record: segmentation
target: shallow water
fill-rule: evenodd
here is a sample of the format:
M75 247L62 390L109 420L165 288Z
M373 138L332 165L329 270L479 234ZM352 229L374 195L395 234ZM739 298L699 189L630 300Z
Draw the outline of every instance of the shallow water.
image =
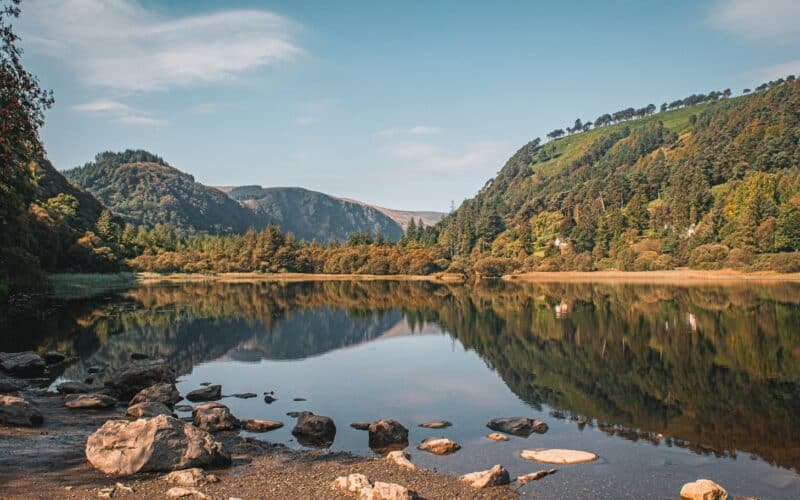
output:
M453 287L423 283L379 282L329 282L321 283L195 283L146 285L92 299L57 302L51 314L12 320L0 343L0 350L56 349L80 356L81 361L66 369L58 380L87 378L91 365L113 370L137 351L169 360L179 371L182 395L206 381L222 384L224 394L255 392L258 399L223 398L236 416L282 420L287 426L255 437L299 447L290 434L293 421L285 412L304 409L334 418L338 431L331 449L370 455L366 433L349 428L350 422L394 417L410 429L410 452L415 463L454 473L472 472L501 462L513 476L552 467L560 472L521 488L527 495L544 498L675 498L682 484L702 477L716 480L732 494L776 498L800 498L800 288L797 284L703 286L579 284L502 284ZM499 443L486 440L488 419L506 416L527 416L548 422L549 432ZM601 456L595 463L554 467L520 459L519 450L548 447L583 449ZM429 436L448 436L463 445L456 454L440 458L414 449ZM454 426L437 430L418 428L417 423L442 419L452 421ZM274 391L278 401L266 405L263 392ZM591 421L579 428L577 418Z

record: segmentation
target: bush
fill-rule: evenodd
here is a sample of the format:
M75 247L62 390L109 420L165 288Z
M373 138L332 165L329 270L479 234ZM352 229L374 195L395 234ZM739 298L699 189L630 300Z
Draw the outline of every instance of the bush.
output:
M690 256L689 263L690 267L697 269L721 269L729 254L729 247L719 244L707 244L699 246L692 251Z
M507 258L487 257L477 260L473 267L476 273L482 277L500 277L506 273L511 268L513 261Z
M776 254L771 257L769 265L770 269L782 273L791 273L800 272L800 253L779 253L781 254Z
M731 249L727 259L727 265L732 268L737 269L748 269L753 264L757 252L755 247L751 246L743 246L745 247Z

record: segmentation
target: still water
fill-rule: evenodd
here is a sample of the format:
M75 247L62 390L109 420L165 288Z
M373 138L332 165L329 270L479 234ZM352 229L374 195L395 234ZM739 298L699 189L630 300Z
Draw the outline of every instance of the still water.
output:
M350 422L394 418L409 428L412 462L459 475L503 463L513 477L551 466L520 459L519 450L535 448L569 448L595 452L601 459L592 463L556 467L559 473L521 488L526 495L539 498L675 498L683 483L707 477L723 485L733 495L800 499L800 284L731 283L720 286L585 284L479 284L470 287L401 282L322 282L318 283L195 283L143 285L93 298L57 301L50 312L6 325L25 333L0 338L0 351L31 349L64 351L81 358L56 380L83 380L94 365L113 370L138 352L170 361L180 374L179 389L183 395L206 382L222 384L224 394L255 392L257 399L223 398L236 416L279 420L287 424L280 430L252 436L300 448L290 433L294 421L285 412L307 410L334 418L338 431L331 449L370 455L366 433L349 428ZM509 416L527 416L548 422L549 432L499 443L486 439L488 419ZM414 449L425 437L448 436L463 445L456 454L440 458ZM436 431L417 427L419 423L442 419L452 421L454 426ZM261 397L272 390L278 400L267 405Z

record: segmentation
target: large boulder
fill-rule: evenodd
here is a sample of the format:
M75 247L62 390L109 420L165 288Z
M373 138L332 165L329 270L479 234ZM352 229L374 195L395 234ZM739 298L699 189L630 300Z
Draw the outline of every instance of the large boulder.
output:
M141 403L150 402L156 402L161 403L171 408L177 403L183 399L173 382L161 382L141 390L129 401L129 406Z
M28 377L35 377L44 375L46 363L39 355L32 351L25 351L14 353L0 353L0 367L7 372L16 375Z
M194 407L192 411L192 419L195 426L209 432L213 432L238 429L240 425L239 421L232 415L228 407L222 404L214 402L207 402Z
M369 435L369 447L374 449L405 448L408 444L408 429L395 420L380 420L370 424L368 429Z
M64 406L71 409L100 409L113 407L117 401L112 397L104 394L96 393L90 394L71 394L66 396Z
M117 397L122 400L129 400L135 396L138 392L155 384L167 382L170 383L175 383L175 374L173 370L167 366L165 362L161 360L154 360L154 361L135 363L129 363L112 373L108 374L104 382L106 386L110 388Z
M504 418L496 418L491 420L487 423L487 427L495 431L502 432L518 436L527 437L534 432L541 434L547 432L548 426L546 423L536 420L524 417L508 417Z
M151 418L160 415L172 416L173 414L171 409L162 403L158 402L142 402L144 403L139 403L129 406L126 412L126 416L132 419L145 418Z
M467 483L472 487L477 489L481 489L495 486L506 485L510 483L510 477L508 472L503 466L498 464L487 470L475 472L463 475L459 479Z
M5 425L24 426L40 426L43 422L43 416L36 407L21 397L6 395L0 396L0 423Z
M713 481L706 479L699 479L690 483L686 483L682 488L680 492L680 500L726 500L730 497L724 488Z
M306 446L324 447L328 447L334 442L336 431L336 427L333 420L329 417L316 415L310 412L301 412L297 418L296 424L291 433L297 438L299 443Z
M427 438L418 447L418 449L424 451L437 455L448 455L457 452L461 447L458 443L450 439L444 438Z
M230 464L230 456L221 443L215 441L209 433L171 417L162 415L153 418L130 421L120 420L109 420L88 438L85 451L88 460L92 466L107 474L120 475L129 475L141 472L169 471L180 470L188 468Z
M190 392L186 395L186 399L193 402L208 401L213 401L221 399L221 385L215 385L211 385Z

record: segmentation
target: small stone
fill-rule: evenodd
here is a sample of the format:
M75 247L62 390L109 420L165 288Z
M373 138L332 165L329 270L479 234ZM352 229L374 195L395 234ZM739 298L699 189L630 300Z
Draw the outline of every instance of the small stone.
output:
M368 430L371 424L370 422L354 422L350 424L350 428L351 427L357 430L361 430L363 431Z
M275 421L268 420L250 419L242 419L241 422L243 428L248 431L261 433L262 432L267 432L279 428L283 427L283 423Z
M291 412L287 412L286 415L292 418L296 418L300 417L303 413L307 413L306 412L294 411L289 411Z
M377 481L371 486L363 488L359 491L358 500L411 500L417 497L411 492L404 486L394 483L388 483Z
M419 450L425 451L437 455L448 455L457 452L461 447L458 443L447 438L430 438L423 441L418 447Z
M491 440L500 442L501 441L509 441L509 437L501 433L491 433L486 436L486 437Z
M94 393L90 394L71 394L66 396L64 406L71 409L101 409L113 407L117 401L113 397L103 394Z
M257 397L257 394L248 392L249 393L238 393L231 395L234 397L242 399L246 399L253 398Z
M130 400L129 405L133 405L146 402L159 402L171 408L178 402L183 399L181 396L174 383L170 381L155 384L141 390Z
M304 398L294 398L293 401L298 402L302 402L307 400Z
M277 398L276 398L271 395L268 394L264 396L264 399L265 403L270 404L277 400Z
M126 416L133 419L144 418L151 418L160 415L173 416L172 411L167 406L162 403L156 402L145 402L132 405L126 410Z
M409 460L409 455L405 452L401 450L396 450L398 451L393 451L387 454L387 460L409 470L415 470L416 466Z
M202 382L198 385L205 386L210 386L211 384L211 382Z
M297 438L299 443L305 446L328 447L333 443L336 433L336 427L334 422L330 417L315 415L310 412L301 412L297 418L296 424L291 433Z
M487 427L495 431L525 437L529 436L533 433L545 433L548 429L548 425L544 422L524 417L508 417L492 419L487 423Z
M548 475L554 474L558 471L555 469L547 469L541 470L535 472L520 476L516 477L516 482L522 485L526 484L529 482L538 480Z
M408 429L398 422L394 420L381 420L371 423L368 429L369 433L369 448L382 450L399 447L404 448L408 445Z
M236 429L240 426L239 422L231 413L228 407L222 404L214 402L208 402L193 407L192 420L195 426L209 432L213 432Z
M421 424L418 426L420 427L432 429L437 429L444 428L448 427L452 425L452 423L448 421L432 421L434 422L429 422Z
M184 412L190 412L193 410L193 406L183 404L185 405L177 405L173 408L177 411Z
M116 482L114 486L115 491L123 491L128 493L132 493L134 492L133 488L126 486L120 482Z
M533 450L521 450L520 455L523 459L532 460L544 463L565 464L574 464L594 461L599 458L596 454L584 451L563 449L535 449Z
M186 399L193 402L206 401L212 401L221 399L221 385L215 384L217 385L210 385L206 387L189 392L186 396Z
M163 479L169 483L187 487L201 486L211 482L216 482L220 480L215 476L207 473L202 468L191 468L168 473Z
M341 476L336 478L333 486L343 492L354 493L358 493L361 489L370 487L371 485L369 480L364 474L350 474L347 476Z
M165 493L168 498L197 497L203 499L212 498L193 488L179 487L172 487Z
M462 475L459 479L467 483L472 487L478 489L489 487L510 484L510 477L508 472L503 466L498 464L492 467L491 469Z
M680 495L681 500L727 500L729 496L726 490L721 486L711 480L705 479L699 479L693 482L687 483L681 488Z

